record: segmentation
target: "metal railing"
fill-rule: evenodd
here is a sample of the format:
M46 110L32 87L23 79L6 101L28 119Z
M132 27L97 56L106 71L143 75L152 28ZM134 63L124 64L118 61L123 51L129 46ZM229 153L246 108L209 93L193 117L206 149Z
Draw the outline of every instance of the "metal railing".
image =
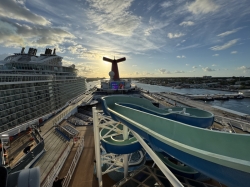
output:
M53 183L53 182L58 175L64 163L70 152L73 145L72 143L69 143L67 147L65 149L62 154L57 161L46 177L44 179L41 184L42 187L52 187Z
M77 164L80 157L82 153L84 146L84 137L82 137L79 142L78 148L76 152L75 156L73 160L66 176L63 182L63 186L62 184L63 187L68 187L69 184Z

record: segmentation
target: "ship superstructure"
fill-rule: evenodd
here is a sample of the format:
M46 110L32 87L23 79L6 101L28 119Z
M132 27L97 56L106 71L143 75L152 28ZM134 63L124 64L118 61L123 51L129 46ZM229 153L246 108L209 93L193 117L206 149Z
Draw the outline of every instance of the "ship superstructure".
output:
M72 65L68 67L62 66L62 57L56 55L56 49L52 50L47 48L44 53L36 57L37 49L29 48L28 54L24 52L24 48L22 48L21 53L14 53L14 55L9 56L0 62L0 132L2 132L33 119L39 118L49 113L52 113L61 108L73 99L86 91L86 79L83 77L78 77L77 74L78 70Z

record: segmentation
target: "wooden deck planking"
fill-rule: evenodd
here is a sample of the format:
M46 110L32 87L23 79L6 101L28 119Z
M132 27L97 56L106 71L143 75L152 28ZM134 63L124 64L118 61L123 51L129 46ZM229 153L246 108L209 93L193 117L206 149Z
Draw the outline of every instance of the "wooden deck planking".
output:
M59 137L59 136L54 133L54 130L51 130L50 134L48 135L44 141L45 141L45 147L46 151L43 155L38 161L35 165L36 166L40 166L41 180L41 182L53 166L55 162L58 158L64 149L67 145L68 144Z

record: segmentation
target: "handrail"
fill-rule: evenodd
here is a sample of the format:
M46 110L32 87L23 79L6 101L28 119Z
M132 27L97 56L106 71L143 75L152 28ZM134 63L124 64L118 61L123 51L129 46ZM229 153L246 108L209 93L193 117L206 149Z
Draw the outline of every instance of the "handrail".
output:
M61 154L58 158L55 163L46 176L43 180L41 184L42 187L51 187L56 176L57 176L61 169L65 161L69 154L73 144L71 143L69 143L67 147L63 150Z
M80 140L78 149L77 150L75 156L73 160L66 176L64 179L62 187L68 187L69 184L73 174L76 166L83 150L84 146L84 138L83 136Z

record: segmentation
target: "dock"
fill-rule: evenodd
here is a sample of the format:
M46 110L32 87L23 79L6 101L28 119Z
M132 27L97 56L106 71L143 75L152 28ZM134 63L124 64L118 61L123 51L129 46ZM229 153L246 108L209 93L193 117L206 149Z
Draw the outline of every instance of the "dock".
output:
M141 96L151 100L152 102L156 102L159 103L160 107L169 107L178 106L178 103L188 107L193 107L212 112L215 116L215 120L213 125L212 128L214 127L219 130L224 128L230 124L229 128L233 131L231 132L241 133L245 134L246 133L250 133L250 115L238 112L220 107L214 107L201 101L197 100L192 100L188 97L182 96L176 94L168 93L151 93L153 94L147 93L141 93Z

